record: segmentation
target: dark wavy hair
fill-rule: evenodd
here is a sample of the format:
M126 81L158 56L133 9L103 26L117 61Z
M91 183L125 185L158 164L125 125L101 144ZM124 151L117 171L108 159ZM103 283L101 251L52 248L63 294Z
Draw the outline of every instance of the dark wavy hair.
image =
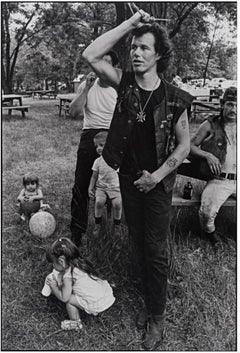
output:
M24 187L25 187L27 183L31 182L35 182L38 188L39 184L39 179L37 175L33 173L28 173L24 175L23 178L23 183Z
M164 72L168 67L170 63L172 56L172 46L169 38L166 29L162 27L158 24L156 23L152 23L154 24L145 24L138 28L133 29L130 36L130 40L132 40L133 36L138 37L139 37L147 33L152 33L155 39L155 49L156 53L160 54L161 56L157 63L157 72L160 73Z
M95 269L90 261L82 258L77 247L70 239L65 237L61 237L53 242L52 244L48 246L46 253L46 257L48 262L52 263L61 256L65 256L67 264L73 269L75 266L85 272L94 279L99 278L103 279L100 273Z

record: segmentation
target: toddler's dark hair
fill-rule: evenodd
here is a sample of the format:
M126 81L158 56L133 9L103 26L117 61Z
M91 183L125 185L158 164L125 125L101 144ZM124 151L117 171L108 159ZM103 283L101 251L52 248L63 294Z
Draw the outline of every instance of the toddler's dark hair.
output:
M108 132L106 131L102 131L98 133L94 136L94 143L99 142L100 142L100 141L105 143L108 135Z
M32 182L36 182L37 186L39 186L39 179L37 175L33 173L27 173L27 174L23 176L23 183L24 187L25 187L27 183Z
M82 258L77 247L70 239L65 237L61 237L52 243L47 249L46 256L47 260L51 263L53 263L54 259L58 259L60 256L64 255L66 259L67 262L72 269L76 267L80 269L88 274L94 279L98 278L102 278L103 279L99 272L95 270L92 264L89 260L85 259Z

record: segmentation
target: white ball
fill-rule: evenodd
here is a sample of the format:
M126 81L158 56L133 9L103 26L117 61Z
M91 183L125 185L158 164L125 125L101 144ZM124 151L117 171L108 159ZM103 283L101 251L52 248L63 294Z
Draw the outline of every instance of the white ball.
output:
M56 223L55 219L52 214L49 213L49 212L41 211L36 213L30 218L29 225L30 231L32 235L37 236L42 238L46 238L54 233L54 232L56 228Z

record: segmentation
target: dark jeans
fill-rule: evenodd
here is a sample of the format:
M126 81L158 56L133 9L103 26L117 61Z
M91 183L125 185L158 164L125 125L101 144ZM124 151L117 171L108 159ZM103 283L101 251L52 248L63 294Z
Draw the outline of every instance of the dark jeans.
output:
M81 240L82 234L86 231L87 227L88 219L88 203L89 205L88 189L92 173L92 168L94 160L99 156L96 151L93 140L94 136L98 133L102 131L107 131L104 129L90 129L83 131L81 136L77 154L77 160L75 174L75 181L72 190L71 213L71 223L70 227L73 241L79 244Z
M141 261L143 272L142 277L145 293L146 304L151 314L158 315L162 315L166 307L167 289L167 279L169 270L168 251L168 240L167 240L169 229L172 197L172 193L166 193L161 182L152 190L146 194L142 193L133 185L133 181L138 179L120 174L119 176L124 210L130 236L132 237L137 251L141 256Z

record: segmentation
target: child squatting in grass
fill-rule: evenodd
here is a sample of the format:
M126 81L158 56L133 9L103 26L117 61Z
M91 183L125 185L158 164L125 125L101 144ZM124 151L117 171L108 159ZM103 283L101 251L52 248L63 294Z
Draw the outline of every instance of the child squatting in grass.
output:
M25 221L25 220L30 218L32 214L36 213L37 212L41 209L42 210L46 210L50 208L48 204L43 204L43 194L41 189L39 186L39 180L38 176L32 173L27 173L23 178L23 184L24 188L21 191L17 198L19 210L19 213L15 213L15 214L19 221Z
M65 330L80 330L82 326L79 309L95 316L112 306L115 300L112 289L107 280L100 278L100 274L96 271L88 260L82 258L76 245L68 238L62 237L52 243L47 250L47 258L49 262L53 263L53 269L59 272L58 278L51 274L47 276L45 283L50 286L52 293L61 301L65 303L68 315L70 320L64 320L61 324L61 328Z

